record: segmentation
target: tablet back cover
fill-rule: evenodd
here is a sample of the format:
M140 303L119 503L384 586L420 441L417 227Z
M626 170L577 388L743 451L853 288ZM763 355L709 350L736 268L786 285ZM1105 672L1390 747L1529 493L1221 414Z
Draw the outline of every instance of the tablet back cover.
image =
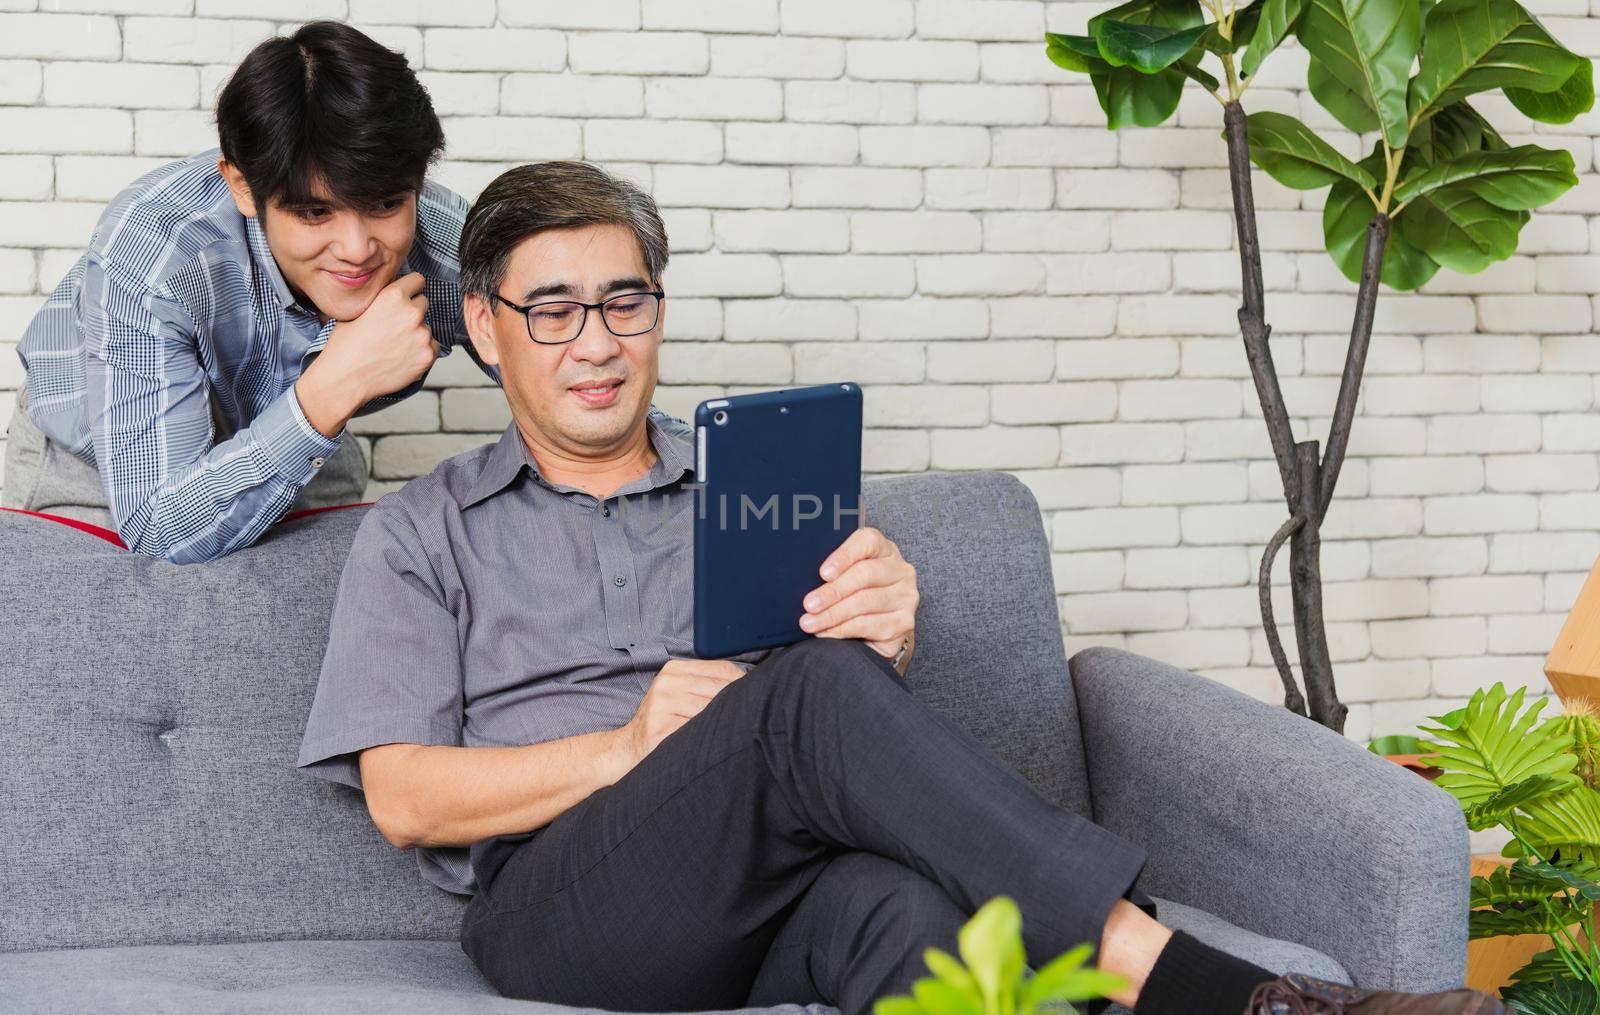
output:
M694 643L700 658L724 658L741 652L796 642L807 636L798 625L804 595L822 583L818 572L823 561L860 525L862 395L857 384L842 383L708 400L696 409L697 481L703 485L694 523Z

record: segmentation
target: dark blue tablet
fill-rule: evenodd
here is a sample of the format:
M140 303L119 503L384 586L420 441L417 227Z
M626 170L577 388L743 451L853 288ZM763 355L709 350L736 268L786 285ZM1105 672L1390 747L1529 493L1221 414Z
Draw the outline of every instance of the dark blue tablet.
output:
M848 382L706 400L696 408L697 481L702 485L694 523L694 647L699 658L724 658L747 651L792 643L807 637L798 624L805 594L821 584L820 565L859 525L863 398L858 385Z

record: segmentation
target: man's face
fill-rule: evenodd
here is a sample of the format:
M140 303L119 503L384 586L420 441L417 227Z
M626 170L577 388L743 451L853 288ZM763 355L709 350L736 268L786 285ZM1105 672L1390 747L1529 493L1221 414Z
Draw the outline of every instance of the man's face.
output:
M526 317L502 303L473 296L467 300L466 317L475 348L486 362L499 365L507 398L520 429L532 441L577 457L595 457L623 448L644 422L657 381L659 349L665 314L664 300L653 328L642 334L619 338L608 329L598 310L590 311L576 340L557 345L538 344L531 340ZM654 290L633 232L617 224L546 230L523 241L512 251L499 293L518 305L565 300L594 304L619 294Z
M352 208L336 205L320 183L312 187L313 203L291 206L272 200L263 207L252 197L240 174L224 161L222 166L238 209L247 216L259 216L271 253L289 287L303 303L308 303L326 317L343 322L360 316L384 287L394 280L412 246L416 231L416 191L404 191L387 197L371 208Z

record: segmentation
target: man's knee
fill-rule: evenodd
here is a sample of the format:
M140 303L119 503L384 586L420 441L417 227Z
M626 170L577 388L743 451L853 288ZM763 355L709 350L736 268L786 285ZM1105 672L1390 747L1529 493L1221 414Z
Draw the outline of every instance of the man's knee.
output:
M839 639L811 638L779 649L739 682L750 682L749 692L758 695L764 702L763 711L775 711L792 715L807 712L830 713L840 708L852 714L870 713L876 700L882 700L884 687L895 683L900 691L908 690L892 669L875 661L873 650L862 642Z
M958 933L968 916L939 884L898 862L871 853L853 852L834 860L829 867L843 866L831 872L852 886L842 905L829 950L836 998L859 1006L870 997L848 997L853 993L875 996L909 991L912 981L928 973L922 957L929 946L954 952Z
M863 642L857 640L812 637L783 648L766 663L777 672L814 685L821 685L836 682L845 684L847 689L859 685L862 680L889 678L898 682L898 677L887 663Z

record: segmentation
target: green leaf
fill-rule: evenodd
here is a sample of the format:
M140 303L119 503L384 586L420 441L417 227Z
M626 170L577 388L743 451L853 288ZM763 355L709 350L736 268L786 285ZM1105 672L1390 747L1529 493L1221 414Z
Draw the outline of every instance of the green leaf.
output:
M1147 74L1165 69L1187 54L1204 31L1204 26L1176 29L1107 19L1100 22L1095 36L1102 58L1113 67L1129 67Z
M1547 33L1537 19L1514 0L1442 0L1428 14L1426 35L1420 56L1418 73L1410 87L1408 111L1419 116L1431 108L1447 106L1471 94L1497 88L1516 88L1541 93L1557 91L1573 76L1580 58L1565 49Z
M1564 124L1591 110L1594 104L1593 65L1589 59L1580 57L1573 72L1559 89L1549 92L1539 92L1523 88L1509 87L1504 90L1506 97L1516 108L1536 121L1555 124Z
M976 999L981 999L981 991L974 977L955 957L936 947L927 947L924 951L924 962L931 972L941 981L957 989L969 992Z
M1108 127L1114 130L1130 125L1153 127L1165 122L1177 110L1186 76L1181 72L1171 68L1147 75L1130 68L1108 68L1103 71L1091 71L1091 80L1102 108L1107 113Z
M1600 1010L1600 995L1592 983L1573 978L1569 975L1559 979L1543 982L1523 982L1502 988L1501 998L1512 1005L1517 1015L1596 1015Z
M1293 28L1303 11L1305 0L1264 0L1255 29L1240 63L1240 73L1246 77L1253 75L1263 59L1281 44Z
M1342 125L1355 133L1365 133L1379 130L1379 121L1376 111L1356 92L1346 86L1320 61L1313 57L1309 59L1307 80L1308 88L1314 99Z
M961 957L977 983L983 1000L983 1010L992 1011L1002 993L1011 990L1026 965L1021 938L1021 914L1014 900L1004 895L992 898L981 907L958 932L958 949Z
M1092 951L1092 945L1086 942L1060 956L1037 971L1024 986L1021 1005L1024 1011L1050 1001L1065 1001L1072 1002L1098 999L1127 985L1123 978L1083 965Z
M1518 235L1525 220L1522 213L1496 207L1462 184L1456 184L1440 188L1411 202L1397 220L1406 239L1445 267L1467 274L1476 273L1494 262L1510 257L1516 250Z
M1600 793L1580 784L1565 792L1533 801L1524 808L1518 820L1518 830L1533 849L1546 859L1559 854L1562 867L1571 867L1576 861L1592 865L1600 861ZM1513 841L1506 849L1517 850L1517 844Z
M1577 761L1565 752L1572 742L1549 727L1534 727L1548 699L1541 699L1522 711L1525 686L1508 695L1502 682L1475 693L1465 708L1434 719L1440 726L1421 729L1442 742L1430 761L1447 771L1435 782L1467 807L1481 803L1502 790L1535 775L1557 775L1571 772Z
M939 980L931 978L920 978L913 983L912 992L916 1001L927 1015L983 1015L985 1008L981 1002L970 995Z
M1518 982L1545 982L1570 976L1570 971L1557 948L1537 953L1526 965L1511 975L1512 980Z
M1451 105L1417 126L1414 133L1413 144L1407 151L1407 156L1416 155L1427 163L1453 159L1472 152L1505 150L1510 147L1492 126L1468 103L1464 101ZM1409 175L1413 167L1403 165L1403 170Z
M1366 0L1308 0L1295 30L1299 40L1346 88L1356 93L1366 106L1376 111L1384 138L1394 148L1404 147L1408 134L1406 96L1410 67L1415 58L1421 30L1419 10L1415 2L1383 3Z
M1185 57L1174 64L1174 68L1189 78L1196 81L1213 93L1219 92L1221 85L1217 78L1200 67L1193 57Z
M1099 102L1107 116L1108 128L1115 130L1129 125L1156 126L1168 119L1177 108L1187 72L1181 61L1178 67L1146 74L1129 67L1114 67L1103 59L1094 37L1047 33L1047 54L1052 61L1067 70L1089 74ZM1215 89L1219 84L1202 70L1203 79L1209 79L1208 87Z
M1497 207L1518 210L1532 209L1551 202L1577 183L1573 159L1569 152L1527 145L1503 150L1470 152L1446 161L1435 162L1431 167L1409 176L1395 191L1394 198L1403 204L1445 186L1459 184Z
M1557 887L1542 876L1523 873L1514 876L1513 871L1519 869L1525 872L1528 866L1522 860L1511 866L1498 866L1486 877L1475 876L1471 878L1470 899L1469 908L1474 909L1489 907L1503 907L1514 903L1527 902L1550 898Z
M1250 159L1280 182L1295 189L1312 189L1331 184L1340 179L1347 179L1374 189L1378 184L1372 173L1350 161L1295 117L1265 110L1246 117Z
M1330 188L1323 212L1323 226L1328 252L1348 280L1359 283L1364 255L1368 225L1376 213L1372 200L1354 183L1341 179ZM1380 275L1382 282L1399 291L1415 290L1437 273L1439 264L1405 239L1400 230L1391 225L1386 241Z
M1367 747L1370 752L1380 755L1419 755L1432 750L1435 745L1430 742L1410 734L1393 734L1374 739Z
M1197 0L1130 0L1091 18L1087 24L1087 31L1092 36L1098 36L1100 25L1108 20L1137 24L1182 29L1203 25L1205 21L1203 12Z
M1097 68L1108 67L1099 55L1098 46L1093 38L1055 33L1046 33L1047 55L1054 63L1066 70L1082 73L1088 73Z
M1528 934L1558 934L1562 929L1582 922L1587 912L1576 912L1566 906L1547 907L1541 902L1522 902L1495 909L1480 909L1471 911L1468 916L1469 938L1475 940L1492 937Z
M1465 818L1470 829L1476 832L1498 826L1520 809L1525 808L1534 801L1564 791L1577 783L1576 776L1564 772L1560 775L1536 775L1499 791L1486 800L1465 809Z
M1533 863L1519 862L1511 868L1514 877L1532 882L1538 880L1557 891L1575 891L1577 896L1590 902L1600 901L1600 882L1589 876L1596 872L1591 868L1581 872L1548 863Z
M910 996L900 995L882 997L875 1001L873 1007L873 1015L926 1015L921 1005Z

